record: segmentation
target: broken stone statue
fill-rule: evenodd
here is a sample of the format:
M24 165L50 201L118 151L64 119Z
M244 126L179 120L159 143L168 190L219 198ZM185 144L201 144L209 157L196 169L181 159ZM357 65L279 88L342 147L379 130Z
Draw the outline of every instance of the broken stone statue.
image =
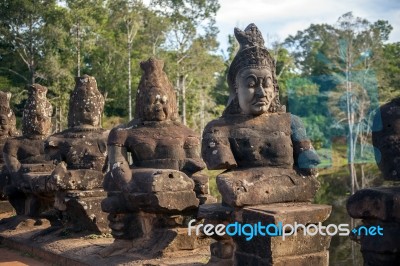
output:
M218 205L211 206L207 205L200 206L199 216L211 223L223 223L235 221L243 223L250 223L267 220L277 223L287 215L298 221L304 216L309 216L308 224L322 222L329 217L330 206L314 205L310 203L319 187L319 183L316 179L317 173L316 167L320 162L302 123L299 117L287 113L279 100L279 91L274 60L265 47L263 37L256 25L251 24L243 31L235 27L235 36L241 46L230 66L227 77L230 93L228 104L221 117L210 122L203 131L202 154L209 170L227 170L217 176L217 185L222 197L222 208L231 207L231 215L221 220L216 219L213 214L219 214ZM329 238L323 237L308 239L300 232L294 240L283 243L279 237L256 237L249 242L243 237L221 239L211 247L212 253L211 263L233 263L237 265L281 265L282 261L293 262L307 262L317 265L327 265ZM296 248L303 240L305 244L301 250ZM213 213L207 209L214 209Z
M183 125L178 120L176 97L172 86L163 70L164 62L150 57L150 59L140 63L143 73L138 87L136 100L135 119L124 125L114 128L110 133L108 141L110 172L105 176L104 188L108 193L108 197L102 203L103 211L109 213L109 220L113 235L116 239L114 246L123 245L127 248L132 248L137 244L151 256L158 254L176 250L192 250L204 244L196 237L188 236L185 225L191 217L195 217L199 203L212 202L208 187L208 177L199 173L206 166L200 157L200 138L194 131ZM103 255L110 255L113 251L105 251ZM127 163L131 160L132 164Z
M5 193L9 201L15 210L17 216L12 219L17 226L19 220L26 216L33 218L38 218L41 213L50 209L53 204L54 198L54 193L43 191L38 187L40 176L45 174L49 174L54 168L54 164L45 158L44 146L44 142L51 132L51 124L52 106L46 97L47 89L39 84L28 85L29 95L23 111L22 124L22 136L7 139L3 149L3 158L8 170L10 179L5 189Z
M352 239L360 244L364 261L364 265L370 266L385 265L400 265L400 187L396 186L389 187L367 188L358 191L348 199L347 206L347 210L350 216L356 219L362 219L362 224L355 229L361 233L351 235ZM375 116L373 123L372 139L374 147L376 161L384 179L394 181L400 181L400 98L396 98L381 106Z

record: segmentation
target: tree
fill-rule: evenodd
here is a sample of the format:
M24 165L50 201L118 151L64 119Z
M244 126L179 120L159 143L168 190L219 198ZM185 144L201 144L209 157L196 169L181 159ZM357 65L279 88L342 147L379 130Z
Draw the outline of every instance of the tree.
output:
M290 36L284 41L288 48L293 51L297 66L303 76L308 77L320 87L321 97L330 96L326 106L335 111L331 112L337 123L346 122L348 141L348 160L352 183L352 194L359 186L357 180L355 165L356 159L361 163L364 159L358 150L364 151L367 146L368 133L370 132L370 118L372 110L378 106L377 96L376 75L381 67L383 42L387 40L392 27L385 21L379 21L371 23L364 19L356 17L350 12L340 17L336 25L312 25L307 29L299 32L294 36ZM320 102L324 103L324 98ZM331 106L336 105L336 109Z
M193 68L190 61L195 61L197 54L193 53L195 45L195 41L203 43L202 48L209 52L215 51L218 46L216 39L217 29L215 26L215 19L216 13L220 7L217 0L188 0L176 1L170 0L166 1L158 0L153 0L150 5L159 12L163 16L167 17L171 25L167 34L167 40L165 47L169 54L169 58L173 60L174 66L169 68L175 77L176 89L178 93L178 101L183 124L187 124L187 101L186 96L188 80L190 80L191 72Z
M35 83L36 79L40 77L41 59L44 54L44 47L46 43L43 30L46 20L46 16L55 8L56 0L50 0L32 1L24 0L19 0L15 1L0 1L0 38L1 56L3 65L1 70L10 72L18 77L19 80L25 83ZM10 58L16 60L6 60ZM26 68L21 68L22 64Z

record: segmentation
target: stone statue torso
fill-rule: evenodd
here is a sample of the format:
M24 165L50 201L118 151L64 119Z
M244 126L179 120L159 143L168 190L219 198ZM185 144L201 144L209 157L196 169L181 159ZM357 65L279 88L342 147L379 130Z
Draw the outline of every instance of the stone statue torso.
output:
M293 168L293 146L291 138L291 118L289 113L275 113L273 114L266 114L254 117L239 115L232 115L220 118L209 123L205 131L205 139L203 139L203 149L209 157L220 152L227 152L227 150L219 150L220 144L225 143L230 149L238 167L267 167Z
M185 159L200 159L200 141L195 132L179 123L170 121L163 122L145 122L135 123L131 126L126 128L121 128L111 131L108 143L110 145L126 146L127 151L131 153L133 164L138 167L182 170Z
M41 138L33 138L21 136L21 137L10 138L6 143L3 150L4 152L17 158L21 164L31 164L42 163L46 161L44 149L44 140Z
M53 135L46 141L46 149L50 149L50 157L55 160L66 161L68 169L90 169L100 171L102 170L106 162L107 150L107 139L108 131L104 129L97 129L89 131L72 129L68 129L64 131Z

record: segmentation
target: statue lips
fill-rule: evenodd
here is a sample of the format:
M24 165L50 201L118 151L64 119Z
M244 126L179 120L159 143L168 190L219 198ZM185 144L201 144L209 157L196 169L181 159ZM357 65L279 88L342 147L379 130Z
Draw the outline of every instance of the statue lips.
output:
M257 107L261 107L266 105L270 102L264 97L260 98L258 98L255 103L252 104Z

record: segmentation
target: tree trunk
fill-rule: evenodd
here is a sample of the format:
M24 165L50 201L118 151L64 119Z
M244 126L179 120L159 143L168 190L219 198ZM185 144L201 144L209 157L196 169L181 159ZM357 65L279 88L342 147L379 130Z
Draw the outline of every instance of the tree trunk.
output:
M201 93L201 111L200 116L201 120L200 127L200 132L202 133L204 131L205 125L205 87L203 87Z
M129 105L128 103L129 117L129 121L133 120L132 119L132 90L131 85L132 81L131 72L131 58L132 42L131 42L128 37L128 97Z
M80 23L78 20L77 27L77 38L76 36L77 40L77 76L80 77L80 64L81 58L80 60L81 55L80 52L81 47L79 46L81 46L80 33Z
M186 86L185 82L186 80L186 76L182 75L181 74L180 81L181 79L180 86L181 84L182 101L182 124L185 125L187 124L186 115Z

